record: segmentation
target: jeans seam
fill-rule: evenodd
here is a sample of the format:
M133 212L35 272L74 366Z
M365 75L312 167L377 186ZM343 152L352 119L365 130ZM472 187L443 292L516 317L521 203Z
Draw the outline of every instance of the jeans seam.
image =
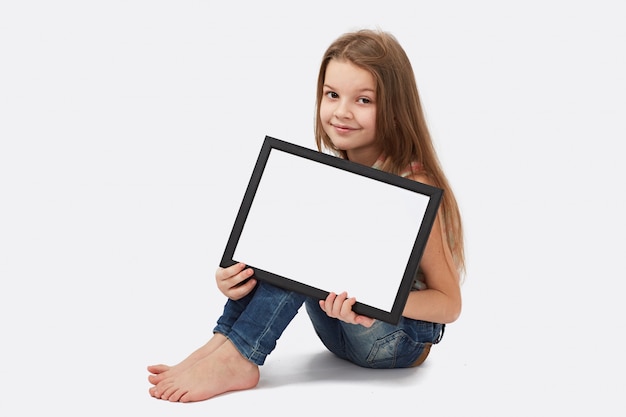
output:
M251 357L254 356L261 355L265 357L269 354L264 352L260 349L261 345L261 340L263 340L272 327L278 316L280 311L282 311L282 308L286 303L291 294L292 293L286 292L279 302L274 310L272 315L266 324L265 329L257 340L255 346L252 347Z

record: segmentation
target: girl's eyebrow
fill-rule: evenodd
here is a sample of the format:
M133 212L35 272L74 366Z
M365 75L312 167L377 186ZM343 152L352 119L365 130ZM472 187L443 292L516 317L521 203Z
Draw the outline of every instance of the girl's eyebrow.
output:
M375 94L376 92L375 90L367 87L365 88L361 88L363 89L359 90L359 93L368 93ZM323 88L332 89L330 90L334 90L336 89L327 84L323 84Z

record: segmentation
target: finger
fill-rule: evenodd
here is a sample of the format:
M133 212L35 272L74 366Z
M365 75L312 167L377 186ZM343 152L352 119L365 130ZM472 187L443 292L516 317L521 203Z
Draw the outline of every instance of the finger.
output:
M253 276L254 272L252 268L246 268L242 270L238 268L230 269L230 268L226 270L229 271L230 275L222 277L218 282L223 286L228 289L234 288L242 284L246 280ZM231 271L235 271L235 274L231 273Z
M347 297L347 292L344 291L336 297L333 303L332 310L333 317L340 317L342 313L343 304Z
M345 321L349 323L356 324L355 320L357 315L352 309L357 299L353 297L347 299L342 303L341 308L340 317Z
M360 315L356 315L355 320L356 324L359 324L367 328L370 328L373 324L375 320L376 319L374 319L370 317Z
M251 292L257 283L256 279L250 277L250 280L245 282L242 284L234 287L227 290L226 294L228 298L230 298L234 300L238 300L242 298Z
M221 267L217 269L216 274L216 280L221 281L226 280L242 271L245 267L245 263L238 263L226 268Z
M238 273L223 280L224 285L230 289L235 288L243 284L247 279L251 278L254 274L254 270L251 268L247 268Z
M237 292L233 293L232 291L238 286L243 285L244 281L252 277L255 272L250 268L241 270L241 268L245 268L245 264L239 263L227 268L221 268L216 271L216 281L218 289L229 298L236 299L243 297L245 294ZM251 286L248 292L256 285L255 281ZM245 287L244 289L241 291L245 291Z
M328 316L333 317L332 315L332 311L333 305L337 295L335 293L331 292L324 301L320 304L325 312Z
M243 271L245 271L246 265L245 263L239 262L225 269L225 271L227 274L227 278L235 276Z
M356 298L352 296L352 298L347 299L342 303L341 308L341 312L342 316L346 317L350 317L352 315L356 316L356 315L352 310L353 307L356 302Z
M242 271L233 277L231 279L229 282L231 286L231 288L234 288L248 283L245 281L251 279L254 273L254 272L251 268L247 268Z

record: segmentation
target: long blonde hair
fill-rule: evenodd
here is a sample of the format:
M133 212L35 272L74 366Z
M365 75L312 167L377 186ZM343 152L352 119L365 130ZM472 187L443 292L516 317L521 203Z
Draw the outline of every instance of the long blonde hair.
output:
M336 148L322 127L319 111L322 98L326 69L332 59L346 60L370 72L375 79L377 91L376 136L378 144L387 158L383 170L398 174L413 162L418 162L434 185L444 190L440 210L442 226L457 269L462 274L465 270L464 240L462 223L458 204L438 159L425 119L412 66L404 50L394 36L386 32L363 29L344 34L335 40L328 48L324 54L318 76L316 104L315 137L318 150L327 149L339 157L347 158L346 152Z

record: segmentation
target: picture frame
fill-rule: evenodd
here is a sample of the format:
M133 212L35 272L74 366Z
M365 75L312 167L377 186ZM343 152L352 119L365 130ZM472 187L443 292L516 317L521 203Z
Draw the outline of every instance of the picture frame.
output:
M358 300L352 309L357 313L395 324L399 322L409 294L413 288L421 257L432 228L443 193L442 189L275 138L267 135L264 140L223 254L220 264L223 269L241 261L254 270L256 279L318 299L325 299L331 291L338 293L345 291Z

